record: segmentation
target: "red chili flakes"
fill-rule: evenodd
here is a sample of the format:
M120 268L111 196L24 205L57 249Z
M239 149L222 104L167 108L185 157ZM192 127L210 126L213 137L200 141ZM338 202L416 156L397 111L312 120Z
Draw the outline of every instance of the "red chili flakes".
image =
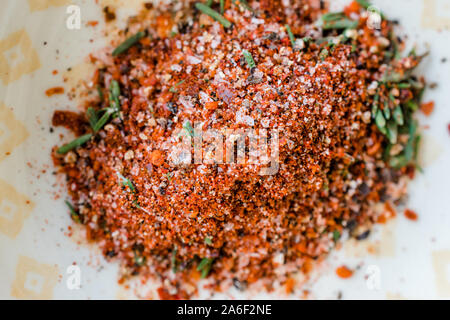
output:
M158 150L154 150L151 154L150 157L151 163L156 166L161 166L164 162L164 154L162 151Z
M409 209L406 209L404 213L405 217L408 219L413 221L417 221L418 219L418 214L413 211Z
M384 213L380 215L377 219L377 223L382 224L384 224L389 220L396 217L396 212L392 205L388 202L386 202L385 205L385 209Z
M420 106L421 111L427 116L431 115L434 109L434 103L433 101L429 101L431 102L423 103Z
M70 130L72 130L76 135L80 135L84 133L87 129L87 124L84 115L70 111L62 111L58 110L54 112L52 119L52 125L56 127L57 126L63 126Z
M352 15L350 14L359 13L361 9L361 7L357 1L352 1L349 5L344 8L344 12L346 16L350 17Z
M286 292L287 294L291 294L294 290L295 286L295 282L296 283L294 278L291 277L287 279L285 285Z
M353 275L353 271L348 268L349 267L343 266L341 266L336 269L336 273L340 278L345 279L349 278Z
M97 26L99 22L97 21L89 21L85 24L88 26L93 27Z
M218 102L216 101L214 102L208 102L205 104L205 108L209 110L213 110L217 109L218 105Z
M165 14L158 16L156 19L156 28L158 35L162 38L167 37L169 36L173 26L173 22L172 18L170 14Z
M64 88L62 87L54 87L52 88L51 88L47 90L46 90L45 94L49 97L54 96L52 95L57 95L65 93L64 92Z
M177 300L175 296L168 293L166 289L162 287L159 287L157 290L159 297L162 300Z
M235 27L227 29L203 14L191 16L193 7L187 2L186 13L179 8L162 9L155 6L150 27L139 29L141 16L130 19L127 30L145 32L140 40L125 30L116 45L128 38L134 44L119 55L101 62L92 82L103 93L94 101L86 101L86 105L100 111L115 101L120 103L120 114L110 118L102 129L94 133L87 119L93 120L92 115L55 112L54 125L60 124L77 131L94 135L90 142L75 148L70 156L54 155L66 176L69 193L75 205L83 203L83 221L88 237L98 242L104 253L117 255L127 271L125 277L137 274L144 280L158 275L164 285L158 290L162 299L195 295L200 277L211 279L209 288L216 291L231 283L242 290L261 280L269 288L283 278L286 292L293 292L297 273L308 274L335 246L335 242L344 226L370 227L377 217L377 208L388 192L394 204L407 192L396 182L407 174L404 169L391 169L382 156L386 148L386 137L377 127L371 116L376 94L382 106L402 105L402 100L417 99L418 89L412 87L401 91L381 85L370 89L380 76L379 70L385 66L401 75L418 63L413 56L401 61L390 60L384 49L366 50L391 37L394 25L386 20L377 31L364 27L364 16L359 21L360 27L353 37L332 46L313 39L300 50L293 50L288 35L276 31L289 24L298 40L320 16L321 11L312 6L304 10L285 10L275 1L260 1L258 11L274 13L255 17L226 1L225 16ZM181 166L170 166L166 159L180 151L175 133L192 133L185 124L203 123L205 129L279 129L279 170L272 176L260 175L260 165L237 165L233 163L192 163ZM379 223L395 216L395 210L386 202ZM350 278L354 272L343 265L335 271L340 278ZM351 17L362 9L354 1L345 11ZM182 26L192 18L193 24L177 33L172 32L175 25ZM215 150L202 148L202 155L210 160ZM311 0L293 0L293 8L299 8ZM113 18L111 8L105 8L105 17ZM134 156L119 157L132 149ZM98 59L91 54L91 62L97 65ZM111 79L117 81L118 87L111 87ZM243 49L250 53L251 58L243 56ZM339 31L331 31L330 35L339 35Z
M161 300L186 300L188 297L184 291L181 291L176 294L173 295L168 292L165 288L161 287L160 286L157 290L159 296Z

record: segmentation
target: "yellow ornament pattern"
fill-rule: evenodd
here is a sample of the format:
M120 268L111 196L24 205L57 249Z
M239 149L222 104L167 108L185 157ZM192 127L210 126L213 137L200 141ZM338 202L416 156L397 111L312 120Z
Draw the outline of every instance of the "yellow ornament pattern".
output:
M5 38L0 40L0 78L5 86L6 85L19 79L23 76L33 72L40 68L41 65L39 57L36 51L33 47L31 40L26 30L24 29L12 33Z

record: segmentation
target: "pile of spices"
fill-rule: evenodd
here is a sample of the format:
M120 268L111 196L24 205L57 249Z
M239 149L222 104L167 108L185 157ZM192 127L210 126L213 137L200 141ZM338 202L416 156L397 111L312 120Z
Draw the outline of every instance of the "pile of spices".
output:
M288 292L295 292L296 274L305 275L334 248L344 233L361 240L366 238L372 225L396 214L392 209L405 195L408 178L415 172L417 148L420 137L413 113L420 108L425 81L412 73L422 58L414 52L402 54L402 41L394 34L394 24L382 16L378 30L368 24L367 1L353 1L343 12L329 13L323 1L310 0L294 1L239 1L176 2L161 7L147 6L130 23L113 49L108 49L107 59L90 56L97 67L93 80L96 96L86 102L84 113L56 111L53 122L73 130L78 138L54 150L54 162L66 176L72 220L85 226L87 238L98 243L107 259L117 259L123 263L122 281L135 276L162 282L159 291L162 298L186 298L196 294L200 278L213 290L263 288L270 291L284 286ZM275 175L259 175L260 165L217 163L195 163L176 167L169 162L171 148L181 134L196 137L195 123L201 123L201 129L245 128L279 130L279 169ZM351 270L340 269L340 277L351 276Z

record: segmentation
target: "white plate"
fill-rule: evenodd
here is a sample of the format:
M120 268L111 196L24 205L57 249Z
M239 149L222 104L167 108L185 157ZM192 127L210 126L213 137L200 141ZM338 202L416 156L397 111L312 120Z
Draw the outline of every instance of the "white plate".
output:
M101 35L104 25L100 6L88 0L2 0L0 4L0 111L0 298L48 298L71 299L102 298L111 299L136 297L134 290L127 290L117 284L118 265L114 263L106 263L95 246L85 244L82 235L67 237L68 226L72 225L64 202L64 184L62 179L54 176L50 155L51 147L60 143L59 133L69 134L60 127L50 134L51 116L55 109L76 109L79 101L69 100L66 94L49 98L44 94L48 88L63 85L67 91L80 79L90 79L84 62L87 54L107 44L107 39ZM429 117L419 117L424 130L423 159L424 174L418 174L410 186L410 196L407 206L420 214L417 223L405 219L400 211L397 219L386 226L377 228L369 240L357 244L349 243L332 255L314 276L318 279L304 288L311 290L310 298L371 298L450 298L450 133L447 127L450 122L450 0L380 0L374 2L390 18L398 19L401 23L401 31L409 35L409 44L417 44L419 52L429 49L431 53L422 64L421 71L429 82L439 83L437 89L426 91L425 100L436 101L435 112ZM119 21L123 21L142 1L121 1L103 0L98 3L120 6ZM82 22L80 31L67 29L68 6L76 4L81 11ZM338 279L333 270L342 263L359 269L351 279ZM80 268L81 289L73 289L74 270L69 267L75 263ZM233 290L215 297L244 297ZM271 295L260 293L259 298L285 298L277 292ZM141 297L156 298L148 286ZM92 20L99 20L100 24L94 28L85 24ZM291 298L302 298L302 292L298 289ZM59 70L57 75L52 75L52 70ZM448 62L442 63L442 58L449 58Z

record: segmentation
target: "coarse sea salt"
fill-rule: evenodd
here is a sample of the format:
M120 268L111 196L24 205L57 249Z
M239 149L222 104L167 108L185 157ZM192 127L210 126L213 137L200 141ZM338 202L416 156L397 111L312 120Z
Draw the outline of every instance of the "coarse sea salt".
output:
M188 56L187 58L187 62L190 64L197 65L195 64L199 64L203 61L202 60L196 57L192 56Z

